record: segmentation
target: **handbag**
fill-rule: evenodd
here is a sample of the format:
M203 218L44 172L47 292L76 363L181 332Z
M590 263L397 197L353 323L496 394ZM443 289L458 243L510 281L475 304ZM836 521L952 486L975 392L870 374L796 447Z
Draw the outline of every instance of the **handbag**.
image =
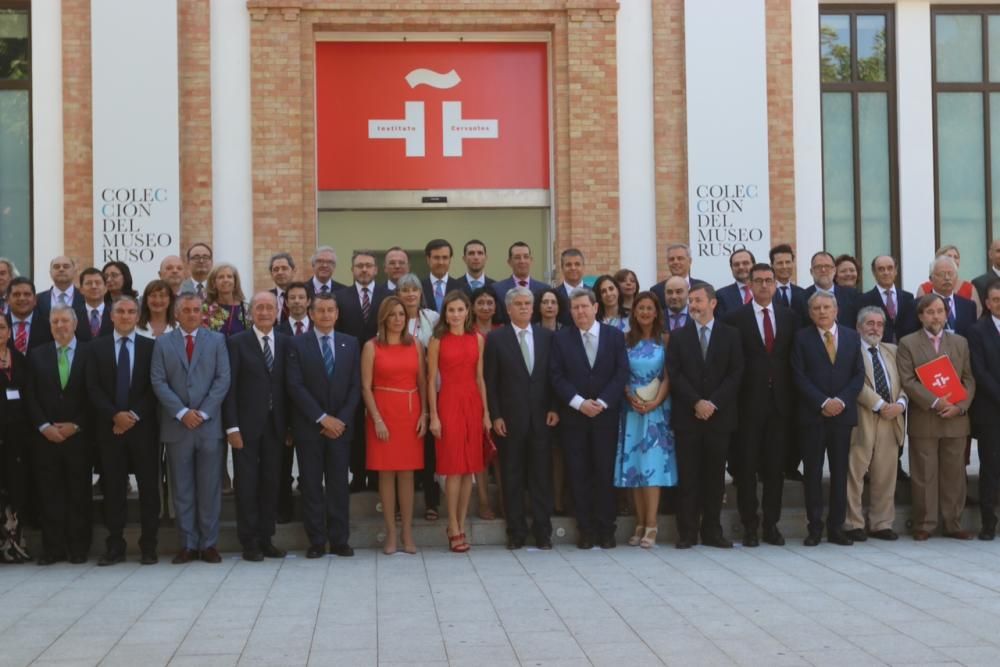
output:
M635 390L635 395L641 400L648 402L655 400L659 391L660 385L660 378L654 378L651 382L641 387L637 387Z
M484 429L483 438L483 457L486 468L496 460L498 454L497 449L490 432L488 429Z

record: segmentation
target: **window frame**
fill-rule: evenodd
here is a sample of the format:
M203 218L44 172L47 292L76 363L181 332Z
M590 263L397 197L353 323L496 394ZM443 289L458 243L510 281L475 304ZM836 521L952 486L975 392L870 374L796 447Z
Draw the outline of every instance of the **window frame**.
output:
M820 98L826 93L847 93L851 94L852 132L852 145L854 236L854 246L852 254L861 264L865 260L862 250L861 174L859 115L859 94L877 92L886 93L889 197L890 254L899 261L900 252L897 89L895 22L895 6L891 4L820 4L817 31L821 31L824 15L848 15L850 19L851 82L824 82L820 70ZM886 17L886 80L882 82L858 81L857 17L873 15ZM826 247L826 178L822 178L823 200L823 240ZM859 284L864 285L867 277L859 274ZM822 41L819 56L822 61ZM822 103L820 109L822 126Z
M10 9L26 11L28 16L28 25L27 52L29 56L29 75L27 79L0 79L0 91L27 91L28 97L28 187L29 203L28 212L28 255L27 266L18 267L20 275L34 276L34 254L35 246L34 223L34 176L33 169L34 161L33 150L34 146L33 137L33 92L34 62L31 58L33 31L33 15L31 7L31 0L0 0L0 9Z

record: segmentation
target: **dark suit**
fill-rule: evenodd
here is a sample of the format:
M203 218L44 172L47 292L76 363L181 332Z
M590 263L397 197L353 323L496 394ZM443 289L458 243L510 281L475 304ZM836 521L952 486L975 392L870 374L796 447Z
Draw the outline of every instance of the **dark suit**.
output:
M89 550L91 541L91 501L90 434L86 429L90 407L87 397L85 372L89 350L86 343L77 341L66 388L62 388L58 370L57 347L55 343L45 344L30 352L26 402L29 418L35 433L35 467L39 491L43 549L46 555L53 557L85 557ZM37 429L45 423L55 424L64 422L79 425L83 429L60 443L49 442Z
M738 392L744 365L740 336L737 330L717 319L713 320L706 357L701 351L699 326L692 318L687 325L671 334L668 345L667 367L672 397L671 424L676 434L680 501L677 519L680 540L696 544L699 531L704 542L722 538L720 517L724 487L726 454L732 434L738 424ZM708 400L718 409L708 420L697 419L694 405L701 400Z
M114 332L114 326L111 320L111 305L105 305L100 316L100 325L97 336L93 336L89 319L91 308L85 304L83 314L78 313L78 319L76 331L77 338L85 342L90 341L98 337L109 335Z
M469 284L467 280L467 275L464 274L454 281L458 284L458 288L465 292L470 298L474 289ZM493 278L483 275L480 279L483 283L482 287L491 288L496 282ZM498 310L501 310L501 304L498 302Z
M575 326L565 327L554 334L549 367L552 386L561 407L560 441L565 453L567 469L578 527L582 539L608 540L614 536L616 507L613 480L619 425L620 405L628 379L629 369L623 334L613 327L600 324L594 367L590 366L579 329ZM577 394L584 399L602 400L608 407L595 417L588 417L568 404Z
M32 453L34 449L34 439L25 406L29 368L27 358L15 349L12 340L8 344L10 359L10 376L0 371L0 449L2 453L0 460L0 482L8 490L10 503L22 524L37 524L37 502L35 498L35 485L32 478ZM8 389L13 393L8 399Z
M48 323L51 310L53 287L47 290L37 293L35 312L39 315L44 322ZM85 309L85 300L82 294L78 288L74 286L73 293L72 306L77 315L78 321L86 320L87 316Z
M657 298L659 301L662 309L665 313L668 308L665 293L665 287L667 280L661 281L653 285L650 290ZM707 282L700 279L689 277L688 282L689 280L690 287Z
M735 282L718 289L716 292L717 303L714 314L715 318L723 319L726 314L737 310L746 304L745 297L745 288L749 289L749 284L742 286Z
M231 383L223 407L222 418L226 432L238 427L244 447L233 452L235 478L234 483L237 506L237 534L245 550L251 550L269 543L274 534L279 488L279 476L287 429L285 381L286 356L291 340L273 330L267 335L273 358L271 370L267 367L263 350L254 328L227 338Z
M903 337L921 328L916 313L915 298L913 294L897 288L895 292L896 317L891 319L885 307L882 288L876 286L871 290L861 295L858 304L858 310L868 306L880 308L883 312L886 320L882 341L895 344Z
M988 318L990 314L988 310L985 306L987 299L987 291L990 285L1000 281L1000 277L994 269L990 267L987 272L977 277L971 281L979 296L980 302L983 306L983 318Z
M571 302L565 283L552 286L555 291L557 299L559 303L559 312L556 320L565 327L575 327L571 313ZM580 288L588 287L581 282ZM570 292L575 288L571 288Z
M838 307L837 323L852 330L856 329L856 320L859 307L858 301L860 297L859 292L852 288L834 286L833 291ZM806 305L806 312L803 321L803 326L812 326L808 311L808 299L818 290L815 284L805 289L804 294Z
M794 336L799 327L799 316L792 310L773 300L768 310L774 336L771 353L767 351L759 327L754 304L748 304L729 314L725 320L738 330L742 344L744 366L739 399L740 429L735 439L742 462L738 468L742 474L737 485L741 519L746 529L756 531L758 524L757 482L759 477L763 485L762 504L764 526L775 526L780 518L789 427L794 414L794 389L792 385L790 358Z
M305 282L306 289L310 300L310 302L315 295L316 289L314 280L311 278ZM345 287L345 285L331 278L329 284L330 288L329 293L334 294Z
M774 298L775 301L792 309L798 316L801 323L810 323L808 312L807 301L808 297L805 289L796 284L782 285L778 284L776 288L776 292Z
M310 543L315 546L325 545L340 546L349 544L349 522L348 464L353 430L364 426L353 423L360 399L360 356L357 340L344 333L332 334L335 348L335 370L332 378L327 376L319 341L314 331L292 339L288 354L286 379L288 395L294 408L292 412L292 428L300 469L300 485L304 508L304 526ZM345 432L335 440L323 436L318 421L324 413L345 423Z
M503 323L509 323L509 316L507 313L505 299L507 292L517 286L514 277L512 276L508 278L494 282L491 286L497 299L497 309L499 317ZM535 300L536 306L541 292L550 286L546 283L542 282L529 277L527 287L533 293Z
M126 546L123 533L127 518L128 475L131 470L135 473L139 492L141 532L139 543L143 553L156 552L160 510L159 481L159 441L157 437L157 401L150 380L154 340L133 333L132 363L126 404L118 405L118 363L121 345L116 345L115 336L102 336L92 342L86 371L87 387L96 414L95 425L96 439L101 463L105 521L109 533L106 544L107 553L124 554ZM140 421L122 435L113 434L113 416L122 411L134 413Z
M504 499L508 536L524 539L528 531L523 502L525 487L530 491L532 528L537 542L547 541L551 534L551 517L553 503L551 446L546 418L547 412L555 410L548 377L548 369L553 333L538 325L529 325L533 343L532 369L529 374L516 333L510 324L493 331L486 337L484 370L489 412L493 419L503 419L507 430L507 437L497 437L497 445L505 488Z
M424 303L424 307L440 312L434 294L434 283L437 279L432 280L433 276L428 276L421 280L423 291ZM460 282L449 275L445 278L444 295L447 295L450 291L461 289Z
M794 381L799 393L798 412L799 441L803 450L805 496L809 534L819 536L822 532L823 499L822 494L824 452L828 459L830 471L829 511L827 518L828 533L841 530L846 517L847 499L847 481L851 430L857 423L857 398L864 384L865 372L861 352L860 335L854 330L842 325L837 326L835 363L831 364L823 339L816 326L803 327L796 335L792 350L791 361ZM822 415L823 402L838 398L846 408L838 415L830 418Z
M294 513L294 503L292 491L293 478L292 474L295 456L295 446L287 445L282 448L281 472L279 482L278 511L278 522L289 522ZM296 336L290 319L285 319L276 328L279 334L290 336ZM304 328L302 334L312 331L313 324L310 318Z
M997 492L1000 487L1000 333L989 311L970 329L967 337L973 374L976 382L976 391L970 412L973 433L977 439L980 459L979 496L983 529L995 530L997 523L995 507Z
M276 329L279 333L290 336L296 335L292 325L292 321L290 318L283 321L279 324L277 324ZM310 318L307 325L304 329L303 333L307 332L312 330L313 326L311 319Z
M45 343L53 341L50 325L47 318L44 319L39 316L36 309L25 319L28 323L28 341L26 353L32 349ZM11 328L11 345L13 348L16 338L17 330L13 321L13 317L8 311L7 320Z
M977 320L977 312L975 303L972 300L964 298L953 292L954 314L949 313L949 318L945 328L962 336L967 336L969 331ZM949 312L952 308L948 306Z

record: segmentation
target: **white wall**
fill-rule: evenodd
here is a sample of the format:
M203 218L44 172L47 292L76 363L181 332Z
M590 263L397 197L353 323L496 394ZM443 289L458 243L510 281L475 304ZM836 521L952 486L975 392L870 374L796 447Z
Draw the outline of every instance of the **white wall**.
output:
M811 0L794 0L791 4L792 18L793 114L793 130L795 182L796 249L798 282L804 285L812 284L809 268L811 255L824 247L823 220L822 144L819 62L819 5Z
M51 258L63 252L64 210L62 61L61 0L33 0L31 8L32 118L33 226L33 250L34 274L40 276L39 289L48 287L47 267ZM32 274L31 267L18 267L23 275Z

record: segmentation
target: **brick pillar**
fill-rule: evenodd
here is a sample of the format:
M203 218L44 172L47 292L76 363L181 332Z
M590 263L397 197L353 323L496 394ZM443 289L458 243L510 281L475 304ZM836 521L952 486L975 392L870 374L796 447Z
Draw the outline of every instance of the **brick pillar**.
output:
M180 165L180 251L182 258L188 246L197 241L212 243L212 144L211 129L210 0L178 0L179 135Z
M792 67L791 12L790 0L766 0L767 72L770 203L772 246L782 242L795 243L795 210ZM757 258L763 261L767 258Z
M63 59L64 189L64 253L77 261L78 267L83 268L91 264L93 249L93 191L92 147L91 62L91 43L90 0L62 0ZM35 267L37 287L44 290L49 286L47 260L45 265ZM45 196L36 192L35 196Z

